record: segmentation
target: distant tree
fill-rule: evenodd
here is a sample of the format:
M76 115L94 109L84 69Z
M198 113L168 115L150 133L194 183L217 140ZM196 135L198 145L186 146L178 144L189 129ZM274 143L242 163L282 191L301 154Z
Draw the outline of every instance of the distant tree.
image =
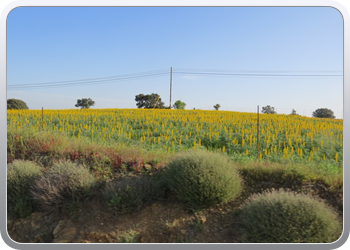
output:
M178 100L174 103L173 108L176 109L185 109L186 103L183 102L179 100Z
M319 118L335 118L334 113L332 110L325 108L320 108L316 110L312 113L313 118L314 117Z
M219 104L217 104L213 106L215 110L220 110L218 109L222 106Z
M298 115L296 112L296 110L292 109L290 116L291 115Z
M7 109L29 109L27 105L24 101L17 99L8 99L7 102Z
M89 106L94 106L95 102L90 98L81 98L83 99L78 99L77 102L77 104L75 104L75 107L80 107L82 109L87 109L91 107Z
M268 106L262 107L262 111L260 112L267 114L274 114L278 113L276 112L274 107L271 107L270 105L266 105Z
M160 95L153 93L149 95L140 94L135 96L135 99L137 108L154 109L152 108L160 109L164 109L168 107L165 107L164 102L161 101Z

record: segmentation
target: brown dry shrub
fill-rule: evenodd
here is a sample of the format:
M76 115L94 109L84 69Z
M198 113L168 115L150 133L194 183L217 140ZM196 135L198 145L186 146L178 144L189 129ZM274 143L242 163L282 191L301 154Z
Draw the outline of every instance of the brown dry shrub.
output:
M49 170L36 181L31 191L34 200L40 210L47 213L54 214L59 212L72 202L79 202L90 196L92 188L97 184L95 179L88 169L82 166L67 161L65 162L60 162L51 167Z

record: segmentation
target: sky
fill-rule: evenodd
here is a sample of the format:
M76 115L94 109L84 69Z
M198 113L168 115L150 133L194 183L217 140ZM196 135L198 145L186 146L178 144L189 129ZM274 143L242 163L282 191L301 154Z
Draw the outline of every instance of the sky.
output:
M258 106L272 105L279 114L289 114L294 108L299 115L312 116L312 112L319 108L328 108L334 111L336 118L343 118L343 18L336 9L329 7L19 7L10 12L7 21L7 98L22 99L32 109L74 109L78 99L91 98L96 102L92 108L136 108L135 95L157 93L167 106L170 101L170 68L173 67L172 82L172 105L177 99L186 102L186 109L200 109L213 110L213 106L218 103L222 110L256 112Z

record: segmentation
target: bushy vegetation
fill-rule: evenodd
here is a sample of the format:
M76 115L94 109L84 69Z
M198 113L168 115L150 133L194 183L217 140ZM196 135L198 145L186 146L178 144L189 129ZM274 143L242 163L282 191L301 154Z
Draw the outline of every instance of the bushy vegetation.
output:
M237 197L241 191L241 178L231 160L223 154L197 150L191 150L180 154L173 160L169 164L164 174L166 181L170 189L179 199L186 204L188 208L195 211L207 207L211 205L223 203L231 200Z
M264 107L263 106L261 112L264 114L277 114L277 111L276 113L275 108L269 105L268 105Z
M149 201L162 199L165 195L166 191L166 187L162 179L158 176L155 177L151 176L142 175L140 176L125 178L121 180L107 183L103 191L103 196L109 206L110 207L118 212L124 213L128 213L139 210L145 202Z
M342 230L341 224L337 216L336 212L322 201L305 194L299 194L292 191L278 190L266 191L261 194L256 194L247 199L242 207L240 215L240 230L242 234L242 241L246 243L329 243L335 241L340 237Z
M120 233L117 238L119 244L120 243L138 243L139 241L139 236L134 230L130 229L130 230Z
M75 202L80 201L88 197L91 193L92 188L96 185L96 181L94 177L87 168L67 161L62 161L54 165L49 169L36 181L31 190L31 193L35 202L40 210L47 213L57 213L61 211L71 202Z
M145 94L147 95L142 94L136 95L135 98L137 108L152 109L164 109L166 108L164 102L161 101L160 95L153 93L151 94Z
M95 102L90 98L81 98L83 99L78 99L77 102L77 104L75 104L75 107L80 107L82 109L87 109L91 107L89 106L94 106Z
M332 110L325 108L320 108L316 110L312 113L313 118L314 117L319 118L335 118L334 113Z
M8 110L13 109L29 109L27 105L24 101L17 99L8 99L7 102L7 108Z
M181 101L182 100L178 100L174 103L173 108L176 109L185 109L186 103Z
M24 217L30 215L34 208L32 199L29 190L32 185L36 179L40 176L41 172L41 167L34 162L26 161L16 160L7 166L7 210L10 215L18 217Z
M214 108L214 110L220 110L218 109L222 106L219 104L217 104L213 106Z

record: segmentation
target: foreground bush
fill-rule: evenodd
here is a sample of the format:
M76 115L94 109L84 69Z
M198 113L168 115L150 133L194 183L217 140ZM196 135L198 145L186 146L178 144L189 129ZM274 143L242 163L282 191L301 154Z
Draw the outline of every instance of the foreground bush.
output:
M91 194L91 189L96 185L96 180L87 168L70 162L61 162L54 165L44 174L37 180L31 191L34 200L40 209L41 211L49 213L57 213L59 212L68 205L73 202L78 202L87 197Z
M180 154L179 156L169 163L164 175L167 183L171 191L175 193L179 199L185 203L192 210L196 210L204 208L211 205L227 202L237 197L241 191L241 178L233 165L232 161L224 155L220 153L212 153L205 151L192 150Z
M33 202L30 194L29 189L34 182L36 178L38 178L41 172L41 167L33 162L16 160L7 166L7 211L13 216L19 217L23 217L27 216L31 214L33 210Z
M240 216L240 230L242 234L242 241L246 243L329 243L335 241L340 237L342 229L336 213L322 201L316 199L304 194L298 194L294 192L289 192L281 190L275 190L253 195L246 201L242 208Z
M166 192L166 187L162 181L157 175L156 177L150 176L138 176L131 178L126 178L119 181L107 183L103 192L104 199L106 200L109 207L115 209L119 212L124 213L129 213L140 209L145 202L154 200L158 200L163 198Z

